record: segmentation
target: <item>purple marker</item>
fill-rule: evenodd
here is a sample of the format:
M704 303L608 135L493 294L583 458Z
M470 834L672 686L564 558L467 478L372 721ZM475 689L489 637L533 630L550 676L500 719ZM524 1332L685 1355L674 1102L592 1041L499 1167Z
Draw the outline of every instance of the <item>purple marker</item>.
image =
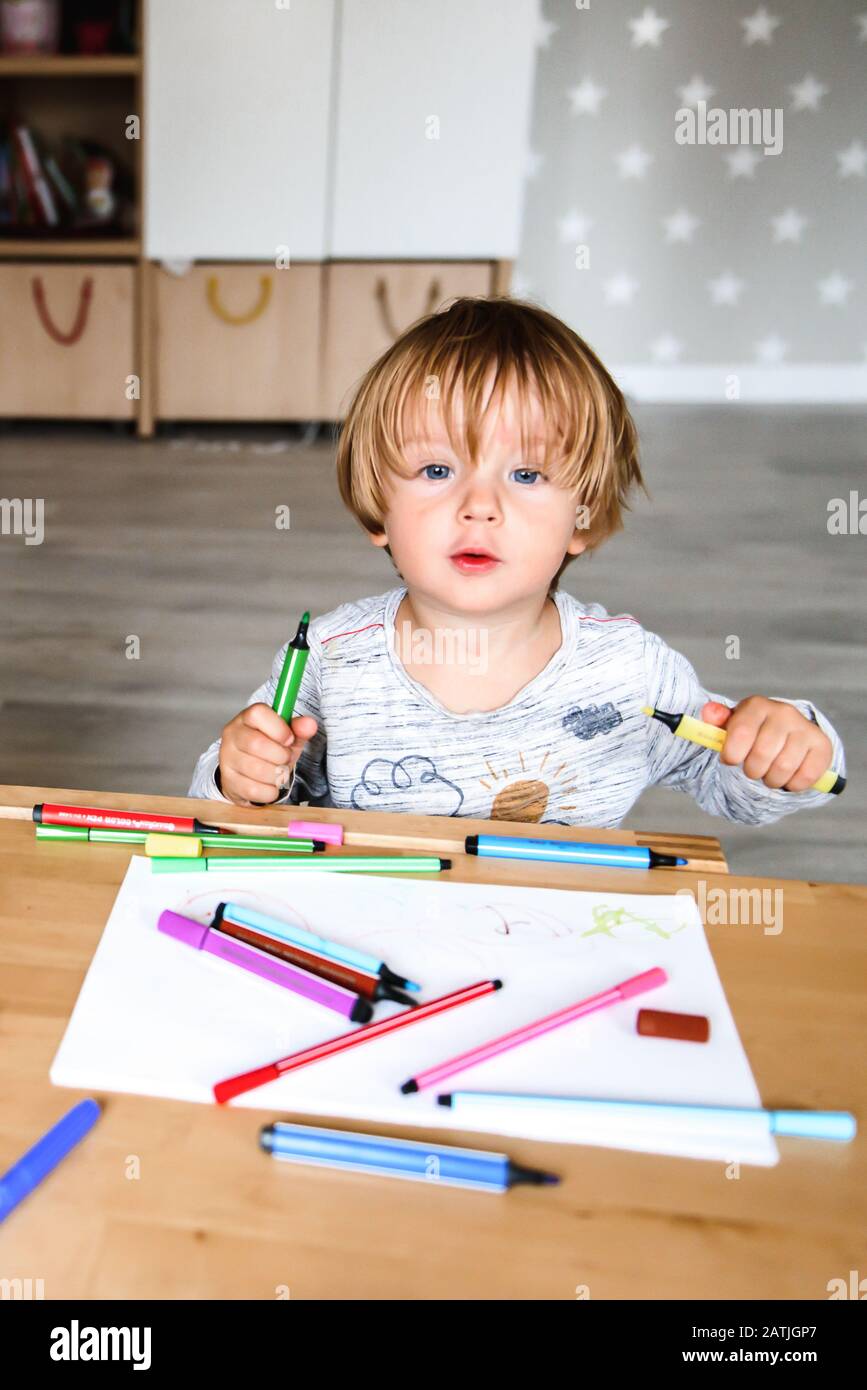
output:
M359 997L350 990L331 983L307 971L277 959L266 952L250 946L212 930L199 922L169 910L164 910L158 920L158 930L190 946L236 965L254 974L332 1010L353 1022L366 1023L373 1017L373 1010L370 1002Z

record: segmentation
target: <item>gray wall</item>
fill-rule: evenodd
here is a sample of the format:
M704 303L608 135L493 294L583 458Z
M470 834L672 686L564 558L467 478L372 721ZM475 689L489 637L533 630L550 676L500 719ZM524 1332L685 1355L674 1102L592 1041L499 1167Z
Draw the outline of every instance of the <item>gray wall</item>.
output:
M768 0L764 10L780 20L768 40L749 43L742 19L761 9L758 0L658 0L590 0L590 9L577 9L573 0L543 0L531 141L535 157L528 171L522 245L513 291L542 301L586 338L609 364L653 364L678 368L704 364L751 364L783 372L805 364L861 364L867 389L867 0ZM685 104L678 91L699 75L713 90L706 108L783 108L783 147L778 155L765 155L760 146L677 144L674 111ZM670 22L656 43L634 44L630 23L648 9ZM667 239L665 220L682 209L701 221L688 241ZM651 158L642 177L623 177L617 157L636 145ZM729 273L743 284L735 302L714 304L710 284ZM789 229L772 221L791 209L806 220L798 240L774 239ZM605 295L620 275L636 283L631 302L611 303ZM608 90L595 113L580 107L586 78ZM751 176L732 176L729 158L753 149L758 153ZM590 269L575 269L575 247L589 246ZM802 83L808 75L828 89L815 97ZM867 398L860 384L848 398Z

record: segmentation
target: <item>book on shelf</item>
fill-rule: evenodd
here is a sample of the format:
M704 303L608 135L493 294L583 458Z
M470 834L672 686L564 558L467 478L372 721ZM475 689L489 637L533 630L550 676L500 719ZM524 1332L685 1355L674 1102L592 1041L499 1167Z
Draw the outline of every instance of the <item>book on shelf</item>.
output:
M44 174L40 157L32 134L27 126L18 123L13 129L13 137L16 144L20 166L23 171L31 204L35 212L37 221L49 227L59 226L60 220L54 196Z

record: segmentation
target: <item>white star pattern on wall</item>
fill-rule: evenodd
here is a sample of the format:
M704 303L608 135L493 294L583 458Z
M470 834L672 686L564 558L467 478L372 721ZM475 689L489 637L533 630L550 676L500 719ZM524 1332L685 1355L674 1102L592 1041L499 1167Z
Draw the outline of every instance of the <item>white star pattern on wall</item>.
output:
M544 15L540 15L538 26L536 32L535 41L537 48L549 49L551 39L554 33L558 31L559 26L547 20Z
M838 171L841 177L849 177L854 175L863 177L867 171L867 149L861 142L856 140L851 143L847 148L837 153Z
M693 368L754 369L757 381L778 373L781 380L806 364L860 363L866 337L862 220L867 162L864 91L867 80L867 3L808 6L801 0L717 0L704 6L689 0L588 4L576 15L575 0L541 0L547 22L540 31L531 166L538 174L527 202L518 282L582 334L607 364L655 368L648 381L681 375L688 388Z
M735 306L744 288L744 281L729 272L725 272L721 275L708 283L713 306Z
M778 243L785 242L800 243L803 230L807 223L807 219L794 209L790 207L778 216L771 219L774 232L774 241Z
M771 334L755 344L755 356L760 365L778 365L783 359L788 349L787 343L777 334Z
M568 243L580 243L585 242L590 228L593 224L591 219L575 210L571 210L558 221L558 234L561 241Z
M663 220L665 231L665 239L669 242L683 242L688 243L692 241L694 233L700 224L700 220L685 209L680 209Z
M597 115L602 101L608 95L607 88L596 84L589 76L576 86L570 89L568 94L571 102L573 114L586 114Z
M792 95L791 110L796 111L819 111L822 96L827 95L829 88L814 78L811 74L807 74L799 84L789 84L789 90Z
M821 302L824 305L844 305L853 287L852 282L836 271L817 283Z
M656 338L650 345L651 356L654 362L661 364L668 364L675 363L681 355L684 347L683 343L671 334L666 333Z
M636 143L616 156L619 171L622 178L632 178L643 179L649 165L654 157Z
M763 5L753 15L740 20L744 30L744 43L751 46L758 42L769 44L772 40L774 32L781 22L779 17L770 15Z
M755 170L763 157L754 150L744 146L725 156L730 178L754 178Z
M682 105L690 107L695 106L701 101L708 102L716 94L715 89L706 83L701 75L696 75L691 78L687 84L677 89Z
M629 27L632 32L632 44L636 47L648 46L659 47L663 32L669 27L670 20L660 17L652 8L647 7L639 17L629 21Z
M627 305L631 303L639 287L638 282L625 273L620 273L605 282L603 286L604 295L607 303L613 305Z

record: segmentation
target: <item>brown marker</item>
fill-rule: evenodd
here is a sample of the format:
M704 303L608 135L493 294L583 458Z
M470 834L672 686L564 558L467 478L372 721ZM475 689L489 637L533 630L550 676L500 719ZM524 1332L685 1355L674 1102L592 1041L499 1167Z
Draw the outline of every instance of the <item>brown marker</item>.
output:
M710 1026L708 1017L649 1009L640 1009L637 1016L637 1032L642 1035L702 1043L708 1042L710 1034Z
M235 922L225 915L221 903L211 924L212 928L293 964L335 984L348 989L371 1001L386 999L417 1008L417 1001L377 976L373 976L336 961L324 957L294 944L263 934L246 925Z

